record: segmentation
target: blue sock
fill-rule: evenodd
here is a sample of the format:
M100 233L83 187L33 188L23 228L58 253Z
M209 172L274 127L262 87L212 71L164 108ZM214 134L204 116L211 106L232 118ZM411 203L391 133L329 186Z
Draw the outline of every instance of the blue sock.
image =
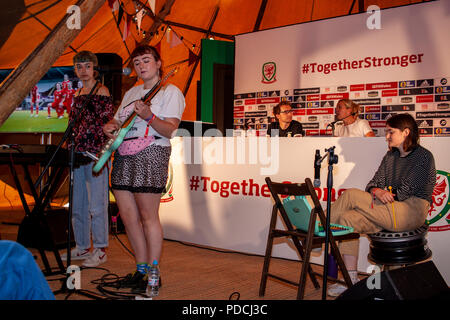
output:
M147 274L148 268L148 264L146 263L137 263L136 267L138 272L142 274Z

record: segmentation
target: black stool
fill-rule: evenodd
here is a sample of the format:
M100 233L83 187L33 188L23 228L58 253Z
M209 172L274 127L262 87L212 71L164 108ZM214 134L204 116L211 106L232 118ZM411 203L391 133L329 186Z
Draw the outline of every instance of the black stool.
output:
M384 230L373 234L369 234L370 244L370 251L368 255L369 259L377 264L387 266L397 266L414 264L425 260L431 257L432 253L428 246L425 237L428 231L428 225L424 223L424 225L412 231L398 232L393 232Z

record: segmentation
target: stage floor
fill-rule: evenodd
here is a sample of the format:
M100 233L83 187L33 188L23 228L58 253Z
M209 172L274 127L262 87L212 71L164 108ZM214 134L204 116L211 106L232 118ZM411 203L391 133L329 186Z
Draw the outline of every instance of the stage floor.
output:
M295 300L297 291L295 286L272 279L268 280L265 297L259 297L258 293L263 263L263 257L243 254L219 249L201 247L169 240L165 240L163 244L162 258L160 264L163 286L160 290L160 295L154 300L228 300L234 292L238 292L241 300ZM131 247L125 234L120 234L116 237L110 233L109 249L107 249L108 261L97 268L91 268L81 269L81 289L88 290L100 296L101 294L92 281L98 280L107 274L114 274L118 276L124 276L135 269L134 260L131 254L123 246ZM0 236L2 240L16 240L18 227L14 224L20 223L23 212L8 210L0 210ZM271 262L270 269L272 273L276 273L293 281L298 281L301 266L298 262L274 258ZM321 289L316 290L308 279L305 295L305 300L321 300ZM46 277L52 290L55 291L61 288L63 276L58 274ZM51 267L57 268L56 261L52 252L45 252ZM40 255L36 249L29 249L37 258L38 265L43 269L43 265ZM85 300L90 298L77 294L73 294L67 299L72 300ZM62 293L55 296L57 300L65 300L68 293ZM321 273L322 267L313 265L313 270ZM82 265L80 261L72 261L72 264ZM236 300L236 294L232 296ZM60 254L65 251L61 249ZM318 281L322 281L319 276Z

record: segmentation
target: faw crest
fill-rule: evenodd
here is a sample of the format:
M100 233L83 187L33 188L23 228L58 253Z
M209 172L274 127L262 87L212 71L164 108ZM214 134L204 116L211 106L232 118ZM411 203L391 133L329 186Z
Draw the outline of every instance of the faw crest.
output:
M160 202L163 203L172 201L174 199L173 196L173 168L171 163L169 161L168 175L168 179L166 184L165 189L162 193Z
M426 222L429 226L429 231L443 231L450 230L450 216L449 212L450 204L449 196L450 192L450 173L443 171L437 170L436 184L432 196L432 200L433 202L428 213L427 220Z
M276 81L276 66L275 62L267 62L263 64L262 69L262 81L260 82L267 84L272 83Z

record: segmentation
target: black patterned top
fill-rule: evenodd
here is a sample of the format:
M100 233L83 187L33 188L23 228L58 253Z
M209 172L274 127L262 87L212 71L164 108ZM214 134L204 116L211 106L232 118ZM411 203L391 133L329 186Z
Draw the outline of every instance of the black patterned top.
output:
M436 173L434 157L431 152L421 146L418 146L404 157L400 157L400 153L398 149L394 148L385 155L379 167L374 176L366 186L366 191L369 192L371 188L377 187L383 189L392 186L397 196L398 201L403 201L413 196L424 199L432 203L432 194L436 181Z
M108 139L103 132L103 126L113 118L114 114L114 109L111 96L97 95L91 95L91 101L82 109L82 113L74 127L74 132L75 152L81 152L88 151L94 153L99 152ZM74 97L74 103L69 116L69 120L73 120L85 102L88 95L80 95Z

